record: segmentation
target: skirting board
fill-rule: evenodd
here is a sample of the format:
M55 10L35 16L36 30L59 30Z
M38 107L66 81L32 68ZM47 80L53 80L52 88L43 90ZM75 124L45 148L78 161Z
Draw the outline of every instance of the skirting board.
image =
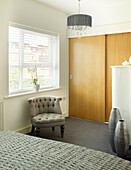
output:
M28 125L30 126L27 126L23 128L16 130L16 132L23 133L25 134L30 132L31 130L32 125Z

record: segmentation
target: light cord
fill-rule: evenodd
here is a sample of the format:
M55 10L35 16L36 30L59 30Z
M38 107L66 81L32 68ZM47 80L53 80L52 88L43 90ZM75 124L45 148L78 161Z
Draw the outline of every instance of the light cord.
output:
M80 13L80 4L81 0L78 0L79 4L78 9L79 7L79 15Z

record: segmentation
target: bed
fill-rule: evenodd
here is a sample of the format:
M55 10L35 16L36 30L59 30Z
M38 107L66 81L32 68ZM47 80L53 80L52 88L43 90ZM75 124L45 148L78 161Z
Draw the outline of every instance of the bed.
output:
M7 131L3 131L1 132L0 133L0 169L4 170L5 169L12 169L39 170L45 170L43 169L52 170L65 170L63 169L70 170L84 169L95 170L105 170L110 169L115 170L119 169L124 170L131 170L131 162L114 156L103 152L98 151L75 145L61 142L59 142L31 136L15 132Z

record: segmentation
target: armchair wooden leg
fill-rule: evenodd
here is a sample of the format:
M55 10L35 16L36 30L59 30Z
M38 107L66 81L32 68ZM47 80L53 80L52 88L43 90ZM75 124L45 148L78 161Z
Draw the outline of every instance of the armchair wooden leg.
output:
M55 127L52 127L52 131L55 131Z
M33 133L35 129L35 127L36 126L32 125L31 133Z
M60 126L61 130L61 136L63 139L64 133L64 125L62 125Z
M36 136L39 136L40 134L40 128L36 128Z

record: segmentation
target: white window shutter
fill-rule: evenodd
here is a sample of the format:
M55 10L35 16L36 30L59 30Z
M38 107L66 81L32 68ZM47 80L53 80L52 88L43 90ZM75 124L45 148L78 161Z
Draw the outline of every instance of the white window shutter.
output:
M57 88L59 85L59 65L58 40L58 35L43 34L38 32L30 31L25 29L21 29L16 27L9 26L9 93L18 93L32 90L32 85L31 70L35 68L35 66L37 67L38 79L41 89Z

